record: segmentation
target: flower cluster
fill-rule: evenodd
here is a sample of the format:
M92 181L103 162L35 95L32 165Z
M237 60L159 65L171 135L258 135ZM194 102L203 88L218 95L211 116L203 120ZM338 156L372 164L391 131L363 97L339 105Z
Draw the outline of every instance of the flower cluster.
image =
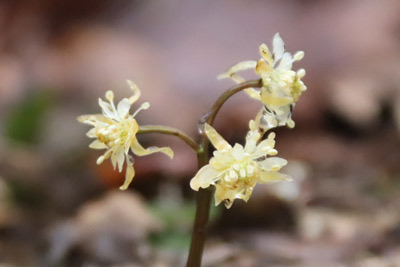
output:
M285 50L284 43L278 33L273 37L272 54L266 44L260 45L260 52L261 58L257 61L246 61L238 63L217 77L221 78L230 78L239 83L245 82L244 78L237 73L242 70L253 69L255 73L261 77L262 86L260 90L249 88L245 89L249 96L262 102L262 107L254 120L250 120L245 146L237 143L232 146L209 124L204 123L204 132L206 136L216 149L208 164L202 167L190 182L190 186L194 190L215 186L215 204L225 203L226 208L230 208L234 200L238 198L248 201L256 184L291 180L290 176L278 172L287 164L287 160L274 156L278 153L275 147L275 133L269 133L267 138L263 140L264 133L279 126L285 126L294 127L294 122L291 118L294 107L300 96L307 89L301 79L306 75L304 68L293 72L292 68L293 62L300 61L304 56L304 52L298 51L293 56ZM198 154L205 153L194 140L178 130L162 126L142 126L140 129L135 117L138 112L149 108L149 102L144 102L134 114L129 114L130 106L140 98L140 91L134 83L127 81L134 94L129 98L124 98L115 107L113 91L107 91L105 95L108 102L99 99L99 104L102 109L102 114L86 115L77 118L80 122L93 126L86 136L96 139L88 146L94 149L106 149L105 153L97 159L97 164L101 164L104 160L111 158L112 165L121 172L125 163L126 167L125 183L119 189L127 189L135 174L132 155L143 156L158 152L162 152L172 158L174 152L168 147L154 147L144 148L139 143L135 135L140 132L151 132L151 128L156 132L178 136L192 147Z
M236 73L247 69L254 69L255 73L261 77L262 87L260 91L250 88L245 90L249 96L263 102L263 107L254 120L249 123L250 129L247 135L245 146L236 143L233 147L228 143L209 125L205 124L205 133L216 149L209 163L200 169L190 183L192 189L197 191L201 188L206 188L213 184L216 188L215 199L216 206L223 201L226 207L230 208L234 200L238 198L247 202L251 195L256 183L270 183L292 179L288 176L279 172L281 168L287 164L287 160L277 157L272 157L278 153L274 148L275 143L274 138L276 133L270 133L266 140L261 140L264 133L273 128L286 125L293 128L295 123L291 118L293 109L300 96L307 88L301 80L305 74L305 69L300 69L296 72L292 70L293 63L300 60L304 57L304 52L299 51L292 56L289 52L285 52L284 43L278 32L273 39L273 54L264 43L260 47L260 53L262 58L257 61L246 61L238 63L219 76L218 79L229 78L240 84L246 80Z
M278 172L281 168L287 164L287 160L277 157L267 157L277 155L277 150L274 149L275 141L275 133L270 133L268 138L258 143L261 139L261 135L255 127L255 123L252 119L249 124L250 130L246 138L246 143L244 147L237 142L233 147L218 134L214 128L205 123L205 133L213 145L218 150L215 150L209 164L201 168L190 183L191 188L196 191L200 188L206 188L213 184L216 188L215 195L215 204L217 205L223 201L229 209L236 198L240 198L247 202L251 195L254 187L258 183L269 183L287 180L292 180L289 176Z
M94 127L87 132L87 137L96 139L88 147L95 149L106 149L105 153L97 159L97 164L101 164L105 160L110 157L114 170L117 166L120 173L122 171L124 162L126 162L126 168L125 183L119 188L123 190L127 189L135 174L133 166L134 160L129 151L138 156L144 156L158 152L162 152L172 158L174 152L168 147L159 148L154 146L147 148L142 147L136 138L139 128L139 126L135 118L139 111L149 108L150 104L147 102L143 103L133 115L128 114L132 104L137 101L141 94L139 88L132 82L128 80L128 83L134 94L129 98L125 98L120 101L116 108L114 104L114 95L112 91L107 91L105 95L108 103L99 98L99 104L102 109L102 114L85 115L78 117L78 121L90 125Z
M292 56L289 52L285 52L284 43L278 32L273 39L273 53L271 53L267 45L263 44L259 47L261 58L257 61L247 61L241 62L233 66L222 74L218 76L219 79L230 78L239 84L245 79L236 73L240 71L250 69L254 69L255 73L261 77L263 85L260 91L250 88L245 90L251 97L262 101L264 107L260 112L259 121L260 125L264 131L279 126L287 125L294 128L294 122L291 118L293 109L300 96L307 88L301 80L305 75L305 69L300 69L294 72L292 68L293 62L300 61L304 56L304 51L298 51Z

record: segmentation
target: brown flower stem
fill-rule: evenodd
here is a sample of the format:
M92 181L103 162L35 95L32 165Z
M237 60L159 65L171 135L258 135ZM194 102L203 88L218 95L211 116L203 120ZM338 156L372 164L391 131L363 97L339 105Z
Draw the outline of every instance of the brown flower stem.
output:
M213 190L209 187L205 189L200 188L197 195L197 200L195 220L192 235L191 244L186 267L200 267L206 238L207 226L211 204ZM262 80L252 80L237 85L227 90L219 97L210 110L201 119L199 123L199 129L201 136L200 146L197 151L198 161L198 167L199 169L208 163L209 159L209 145L210 143L204 131L204 124L207 123L212 125L218 112L224 103L233 95L242 90L252 87L262 87Z
M262 87L262 80L260 79L258 80L252 80L245 82L239 84L231 88L226 91L219 97L210 110L210 111L205 114L201 119L199 123L200 125L198 126L204 126L205 123L212 125L214 121L217 114L222 106L230 97L238 92L251 87L258 88Z
M145 126L140 126L139 129L138 134L149 133L158 133L176 136L182 140L187 144L195 151L197 152L199 149L199 145L190 137L185 133L175 128L166 126L154 125L143 125Z

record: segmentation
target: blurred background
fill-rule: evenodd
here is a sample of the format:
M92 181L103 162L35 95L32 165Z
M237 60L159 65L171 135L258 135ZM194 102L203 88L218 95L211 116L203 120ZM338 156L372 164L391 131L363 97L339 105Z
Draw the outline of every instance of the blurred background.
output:
M158 154L135 159L136 176L128 191L118 191L125 175L114 171L108 161L99 166L94 163L101 152L88 149L89 140L85 135L88 127L75 121L78 115L101 112L96 100L111 88L115 91L117 101L131 94L124 80L131 79L137 83L143 94L139 102L150 101L152 106L137 117L140 124L163 124L180 128L197 139L197 122L222 92L234 84L230 80L217 81L216 76L238 61L259 59L258 46L264 42L270 46L274 34L279 31L289 52L304 50L307 56L293 68L305 67L307 74L304 80L308 88L294 110L295 129L277 129L277 147L280 156L290 161L283 171L294 177L294 182L267 186L259 185L246 206L238 199L230 210L219 207L212 209L210 230L203 261L205 266L398 266L400 259L400 7L398 0L362 0L336 1L332 0L248 1L111 0L63 1L41 0L2 0L0 4L0 266L183 266L186 260L195 205L195 194L188 185L196 170L196 157L186 145L176 138L152 134L138 137L143 145L171 146L175 152L174 160ZM215 127L230 142L243 142L248 122L260 108L260 104L240 92L225 105L217 118Z

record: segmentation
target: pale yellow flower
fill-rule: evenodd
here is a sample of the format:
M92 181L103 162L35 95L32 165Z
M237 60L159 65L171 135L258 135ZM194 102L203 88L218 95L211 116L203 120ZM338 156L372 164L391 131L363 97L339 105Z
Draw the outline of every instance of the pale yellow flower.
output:
M157 152L161 152L167 155L171 158L173 157L173 151L168 147L160 148L153 146L146 149L140 145L136 137L139 127L135 117L139 111L149 108L150 104L147 102L143 103L139 109L132 115L129 114L130 107L140 96L140 90L134 83L128 80L128 84L133 91L133 95L129 98L125 98L120 101L116 108L114 104L114 95L112 91L107 91L105 95L108 103L99 98L99 104L102 109L102 114L86 115L78 117L78 121L93 126L87 133L88 138L97 138L88 147L95 149L106 149L105 153L97 159L97 164L101 164L106 159L110 158L114 168L118 167L119 172L122 171L124 162L126 162L126 168L125 183L119 188L123 190L127 189L135 174L133 166L133 157L129 155L129 151L138 156L142 156L152 154Z
M292 180L289 176L278 172L281 168L287 164L287 160L277 157L269 157L277 154L277 150L274 149L275 143L275 133L270 133L267 139L259 142L261 137L255 126L255 122L250 120L250 130L246 138L246 143L244 147L236 143L233 147L218 134L214 128L205 123L205 132L212 144L217 149L210 160L209 164L201 168L190 183L191 188L196 191L200 188L206 188L213 184L216 188L215 195L215 204L217 205L224 200L226 208L230 208L233 202L237 197L247 202L251 195L254 187L258 183L269 183L286 180Z
M260 91L250 88L245 90L251 97L262 101L265 107L262 112L265 125L267 129L288 124L289 127L294 127L294 123L291 119L291 114L294 106L303 91L307 89L301 80L305 75L305 69L300 69L296 72L291 69L294 62L299 61L304 57L304 51L298 51L292 56L289 52L285 52L284 43L278 32L273 39L273 52L272 55L267 45L263 44L260 47L260 55L263 57L257 61L247 61L238 63L222 74L218 76L219 79L230 78L238 83L245 82L244 78L237 74L238 71L249 69L254 69L256 74L260 75L263 83L263 86Z

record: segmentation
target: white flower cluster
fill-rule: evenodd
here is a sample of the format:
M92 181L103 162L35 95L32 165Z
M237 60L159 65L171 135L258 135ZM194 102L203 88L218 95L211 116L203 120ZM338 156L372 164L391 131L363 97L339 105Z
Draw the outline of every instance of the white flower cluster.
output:
M271 53L267 45L263 44L259 47L261 58L257 61L247 61L241 62L233 66L222 74L218 76L219 79L230 78L239 84L245 79L236 73L248 69L252 69L262 78L263 86L260 91L250 88L245 91L253 98L260 100L265 105L260 112L261 115L259 119L260 126L266 131L274 127L287 125L292 128L295 122L291 119L293 109L300 96L307 88L301 80L305 75L305 69L300 69L294 72L292 68L293 62L300 61L304 56L304 51L298 51L292 56L289 52L285 52L285 45L278 32L273 39L273 53Z
M251 195L254 187L258 183L267 183L292 180L289 176L279 172L281 168L287 164L287 160L273 156L277 154L275 148L275 133L270 133L266 139L262 141L262 135L267 131L273 128L286 125L294 128L294 122L291 118L293 109L301 94L307 88L301 80L305 74L305 69L300 69L296 72L292 70L292 64L304 58L304 52L299 51L292 56L289 52L285 52L284 43L278 32L273 39L273 51L272 55L265 43L260 46L260 53L262 58L257 61L246 61L238 63L219 76L218 79L230 78L239 83L246 81L237 72L248 69L252 69L262 78L262 87L259 91L253 88L245 89L248 95L262 102L263 107L254 120L250 121L249 125L250 129L247 135L245 146L236 143L233 147L228 143L209 125L205 124L205 133L216 149L209 163L200 169L190 183L192 189L206 188L213 184L216 188L215 195L215 205L224 202L226 207L230 208L234 200L238 198L247 202Z
M147 149L141 146L136 137L139 127L135 117L139 111L149 108L150 104L147 102L143 103L135 113L130 116L129 111L131 106L140 96L140 90L134 83L128 80L128 84L133 91L133 95L129 99L125 98L120 101L116 108L114 104L114 95L112 91L107 91L105 95L108 103L99 98L99 104L102 109L102 114L84 115L78 117L78 121L93 126L87 133L87 137L96 139L88 147L95 149L106 149L106 152L97 159L97 164L101 164L105 160L111 157L114 170L117 166L120 173L122 171L124 162L126 162L126 167L125 183L119 188L123 190L127 189L135 174L133 166L133 158L129 155L129 151L138 156L144 156L158 152L162 152L172 158L174 152L168 147L159 148L154 146Z
M292 68L293 62L300 61L304 56L304 52L298 51L292 56L289 52L285 52L284 43L278 32L273 39L273 53L264 43L260 47L261 58L257 61L246 61L238 63L219 76L219 78L230 78L239 83L246 81L237 73L242 70L253 69L263 82L260 90L249 88L245 90L249 96L262 102L262 108L254 120L250 120L245 146L236 143L233 147L210 125L205 124L204 131L206 135L216 149L208 164L202 167L190 182L191 188L197 191L201 188L206 188L212 185L216 186L215 197L216 206L224 201L226 207L230 208L234 200L238 198L248 201L256 184L292 180L289 176L279 172L281 168L287 164L287 160L274 156L278 153L275 147L275 133L269 133L267 138L263 140L263 136L268 130L284 125L295 127L292 118L293 109L300 96L307 89L301 79L306 75L304 68L293 72ZM121 172L125 162L126 166L125 182L119 189L127 189L135 174L132 155L143 156L158 152L162 152L172 158L174 152L168 147L159 148L154 146L147 149L141 146L136 137L140 129L135 117L140 110L148 109L150 105L146 101L133 115L129 114L130 106L140 98L140 91L134 83L127 81L134 94L129 98L124 98L115 107L113 91L106 91L107 102L99 98L99 103L103 114L85 115L78 117L78 121L92 126L86 136L96 139L89 146L94 149L106 149L105 153L97 159L97 164L101 164L104 160L111 158L112 165ZM170 132L164 127L158 132L176 135L179 132ZM182 139L188 141L188 136L180 135ZM190 138L190 143L196 143ZM146 127L142 126L141 131Z
M218 134L214 128L207 124L205 126L205 133L213 145L216 149L208 165L203 166L191 181L190 185L192 189L197 191L200 188L206 188L213 184L216 188L215 195L215 204L217 205L223 201L226 207L230 208L235 198L241 198L247 202L251 195L254 187L258 183L268 183L291 179L290 177L278 171L287 164L287 160L277 157L267 157L277 155L277 150L274 149L275 143L275 133L270 133L267 139L260 141L261 135L255 127L255 123L252 119L249 124L250 130L246 138L246 143L244 147L237 142L233 147Z

